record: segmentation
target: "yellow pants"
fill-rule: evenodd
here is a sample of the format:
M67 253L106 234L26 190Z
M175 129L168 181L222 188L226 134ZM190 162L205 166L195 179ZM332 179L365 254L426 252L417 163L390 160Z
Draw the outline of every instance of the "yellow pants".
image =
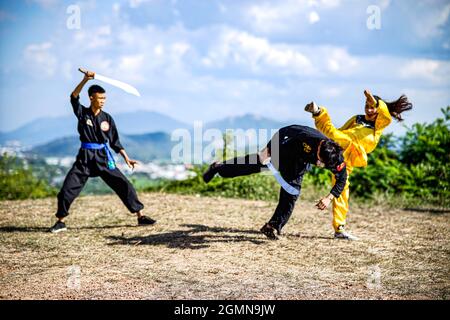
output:
M352 164L346 159L345 159L347 171L347 181L343 190L339 198L334 198L332 208L333 217L332 224L335 231L336 232L342 231L345 226L347 213L349 209L349 177L353 169ZM352 139L350 136L335 128L326 109L322 107L319 115L314 117L316 128L323 133L323 134L337 143L345 150L352 145ZM331 183L334 185L336 181L334 175Z
M347 166L347 180L344 189L341 194L339 198L333 198L332 211L333 215L332 224L335 232L343 231L342 230L345 226L347 213L349 210L349 177L352 171L351 167ZM336 181L333 175L332 179L333 187Z

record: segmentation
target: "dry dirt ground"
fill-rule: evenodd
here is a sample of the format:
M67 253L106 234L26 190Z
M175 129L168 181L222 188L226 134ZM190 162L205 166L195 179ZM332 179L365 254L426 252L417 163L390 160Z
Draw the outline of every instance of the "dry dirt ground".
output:
M58 234L45 233L47 229L54 221L55 199L0 202L0 299L7 299L450 299L450 210L438 210L434 212L352 206L349 229L362 240L353 242L332 239L329 213L317 211L312 201L300 200L285 230L285 236L277 242L268 240L257 231L271 215L276 204L271 202L147 193L139 195L146 206L145 212L158 220L158 224L152 227L137 227L135 218L129 214L116 196L88 196L77 199L67 220L69 231Z

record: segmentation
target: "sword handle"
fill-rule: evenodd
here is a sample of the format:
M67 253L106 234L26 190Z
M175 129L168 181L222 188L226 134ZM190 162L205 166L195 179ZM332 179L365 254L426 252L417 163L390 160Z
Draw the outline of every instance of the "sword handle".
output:
M90 72L84 69L80 68L78 68L78 72L79 71L85 75L87 77L94 79L95 75L95 73L94 72Z

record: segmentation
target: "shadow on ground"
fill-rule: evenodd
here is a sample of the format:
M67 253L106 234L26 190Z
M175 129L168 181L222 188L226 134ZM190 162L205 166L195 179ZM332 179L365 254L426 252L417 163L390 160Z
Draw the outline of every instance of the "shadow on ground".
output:
M441 209L437 208L418 208L413 207L409 208L404 208L403 210L412 212L425 213L429 213L438 215L442 214L446 214L450 213L450 209L444 209L446 208Z
M27 232L32 233L37 232L35 233L44 232L48 232L49 228L50 227L38 227L18 226L3 226L1 227L0 228L0 233L6 233L23 232Z
M50 227L42 227L20 226L2 226L0 229L0 233L6 233L23 232L36 233L49 232ZM140 226L134 225L108 225L104 226L90 226L72 227L68 227L68 229L73 231L88 230L114 229L121 228L137 228Z
M169 248L192 249L201 249L209 247L211 243L242 242L248 242L259 245L267 241L261 233L255 230L251 230L217 227L211 227L203 225L191 224L184 224L179 227L187 227L187 230L177 230L169 232L145 236L132 237L116 236L109 236L105 238L113 241L108 245L164 245ZM199 234L201 233L211 233L209 234Z
M169 248L192 249L200 249L207 248L212 243L241 242L248 242L259 245L271 241L264 236L258 231L251 229L241 229L218 227L211 227L203 225L193 224L184 224L179 226L190 228L187 230L177 230L169 232L144 236L131 237L117 236L108 236L107 239L112 241L108 245L164 245ZM286 234L285 237L290 238L296 238L329 240L333 238L312 235L298 234Z

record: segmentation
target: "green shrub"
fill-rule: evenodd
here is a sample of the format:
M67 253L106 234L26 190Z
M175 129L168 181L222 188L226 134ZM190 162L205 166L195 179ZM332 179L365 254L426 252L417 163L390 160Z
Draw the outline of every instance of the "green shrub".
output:
M0 199L3 200L24 199L31 198L40 198L49 196L53 196L56 194L56 190L48 185L48 183L44 180L39 179L33 176L31 168L27 168L23 160L3 154L0 158Z
M146 191L160 191L184 194L196 194L208 196L218 196L236 198L243 198L257 200L277 200L279 192L279 186L274 177L270 175L260 174L230 179L225 179L220 177L216 177L206 185L202 179L202 173L208 166L202 166L191 169L197 176L186 180L178 181L169 181L163 184L146 188Z

